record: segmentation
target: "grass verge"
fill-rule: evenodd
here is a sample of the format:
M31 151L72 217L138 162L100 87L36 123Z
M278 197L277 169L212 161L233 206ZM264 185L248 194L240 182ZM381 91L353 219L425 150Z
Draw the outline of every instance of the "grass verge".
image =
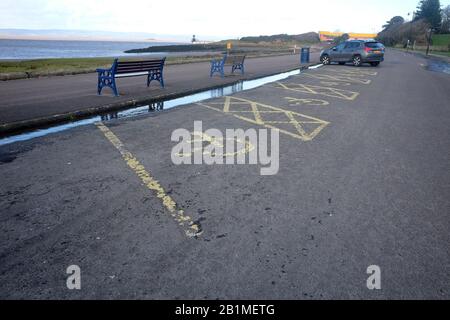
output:
M98 68L108 68L112 66L113 58L71 58L69 59L47 59L20 61L0 61L0 80L7 80L53 75L78 74L94 72ZM208 55L196 56L168 57L166 61L166 65L171 65L198 62L205 62L209 61L214 57L218 57L220 53ZM251 58L256 57L273 56L291 54L293 52L285 50L285 51L253 53L247 53L247 57ZM127 61L144 59L144 57L135 57L131 58L122 58Z

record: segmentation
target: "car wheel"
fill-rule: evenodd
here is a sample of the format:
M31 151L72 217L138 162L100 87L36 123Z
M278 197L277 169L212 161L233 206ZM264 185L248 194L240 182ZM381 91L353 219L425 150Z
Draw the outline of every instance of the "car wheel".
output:
M345 65L347 63L343 62L339 62L339 65Z
M320 60L321 61L323 65L329 65L331 62L330 57L327 55L323 55Z
M374 67L376 67L380 65L380 62L371 62L371 66Z
M359 67L362 65L362 60L361 56L357 55L355 56L354 56L352 61L354 66Z

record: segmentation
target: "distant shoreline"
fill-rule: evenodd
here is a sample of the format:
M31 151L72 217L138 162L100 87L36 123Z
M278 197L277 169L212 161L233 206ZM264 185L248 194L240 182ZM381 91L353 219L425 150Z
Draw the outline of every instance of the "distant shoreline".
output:
M177 45L177 43L171 42L153 42L149 41L145 42L133 41L115 41L61 40L44 40L4 39L0 39L0 61L10 60L9 61L17 60L21 61L25 60L48 59L77 58L91 58L114 57L119 57L135 55L143 55L141 54L128 54L124 52L137 47L156 47L168 45ZM156 52L161 52L161 50L156 50Z
M210 44L188 44L176 45L152 46L145 48L132 49L124 52L130 54L152 53L161 52L168 52L173 53L180 52L178 53L185 52L202 52L206 51L211 52L218 52L226 50L226 45L218 43L214 43Z
M188 44L188 42L183 42L174 40L154 39L129 39L121 38L117 39L113 38L79 38L73 37L75 38L67 37L66 38L60 37L53 37L31 36L6 36L0 34L0 40L7 40L30 41L76 41L85 42L83 41L90 42L124 42L147 43L161 43Z

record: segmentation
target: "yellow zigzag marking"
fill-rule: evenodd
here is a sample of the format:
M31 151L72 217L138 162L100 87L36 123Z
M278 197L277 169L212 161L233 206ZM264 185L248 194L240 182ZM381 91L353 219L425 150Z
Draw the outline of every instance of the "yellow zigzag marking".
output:
M267 128L277 130L282 133L303 141L312 141L325 127L329 125L329 122L292 111L286 110L276 107L241 98L233 97L225 97L225 102L196 103L197 105L216 111L221 112L247 122L257 125L263 126ZM270 121L264 120L262 116L265 114L280 114L286 116L286 121ZM272 124L288 124L292 125L296 132L294 133L277 127ZM310 133L307 133L302 126L302 124L316 124L319 126ZM232 105L247 106L250 110L248 111L232 111ZM242 115L245 114L252 114L254 118L253 119ZM222 108L213 107L219 104ZM302 120L296 119L298 118L302 118Z
M325 87L293 83L284 84L278 81L276 88L279 88L296 92L304 93L308 94L321 95L331 97L338 98L351 101L356 99L360 93L351 91L329 87Z

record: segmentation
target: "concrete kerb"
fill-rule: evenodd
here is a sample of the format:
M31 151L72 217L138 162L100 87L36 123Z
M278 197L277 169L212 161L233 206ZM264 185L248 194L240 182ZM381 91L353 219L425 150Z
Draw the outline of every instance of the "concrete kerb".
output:
M149 97L142 97L135 99L93 107L87 107L81 110L60 114L52 115L35 119L21 121L2 124L0 126L0 137L40 128L63 123L64 122L71 122L85 119L94 116L126 109L137 106L156 103L169 100L175 99L205 91L217 89L226 86L231 86L243 81L255 80L281 73L289 72L298 69L302 71L307 69L312 66L317 65L317 63L310 63L307 64L283 70L277 71L279 72L259 75L255 77L247 77L225 84L201 87L180 92L165 94Z
M430 60L434 60L441 61L445 62L450 63L450 57L446 57L444 56L438 55L431 53L427 56L426 53L417 51L408 51L405 49L392 48L394 49L392 50L396 50L400 52L412 55L417 57L424 58Z

